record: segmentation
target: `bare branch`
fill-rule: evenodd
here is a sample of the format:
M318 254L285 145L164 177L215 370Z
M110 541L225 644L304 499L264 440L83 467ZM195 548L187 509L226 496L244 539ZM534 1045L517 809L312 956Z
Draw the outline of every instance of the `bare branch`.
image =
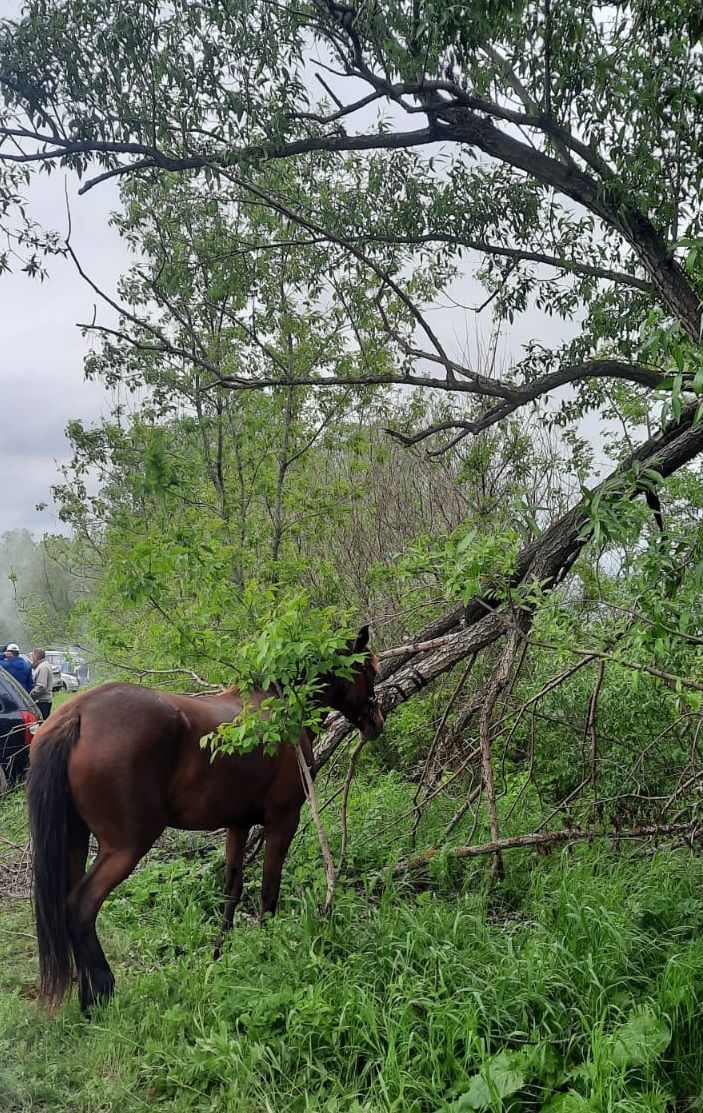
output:
M256 390L279 387L312 387L328 389L343 386L376 386L391 385L414 386L451 392L506 399L471 422L461 419L455 421L438 423L419 433L411 435L388 429L389 433L404 444L413 445L437 432L455 428L471 433L478 433L496 424L524 405L533 401L568 383L590 378L615 378L656 389L664 386L670 377L645 365L614 360L594 360L583 364L569 366L524 385L514 385L472 372L451 361L453 367L460 370L461 375L472 378L442 378L410 373L395 374L333 375L313 375L301 376L292 381L285 377L247 377L229 374L219 376L202 390L221 386L236 390ZM418 358L443 363L430 353L417 352Z
M308 800L318 836L325 867L327 886L324 910L329 913L333 903L335 888L335 869L321 817L313 780L307 761L299 744L295 749L297 761L304 789L305 795Z
M316 73L316 78L338 106L338 111L325 115L319 113L303 112L296 112L292 114L292 118L296 119L312 121L324 126L331 124L355 112L380 99L380 94L375 91L346 106L339 100L320 74Z
M560 387L574 382L595 378L611 378L655 389L663 388L671 376L641 364L612 360L594 360L583 364L567 366L525 385L512 387L512 399L490 408L474 421L459 419L434 423L413 434L406 434L390 428L386 430L395 439L406 445L415 445L438 433L456 429L460 433L448 443L432 451L429 455L439 455L453 447L466 436L475 435L504 420L518 409L545 396ZM430 353L415 352L418 358L434 361L434 356ZM472 388L468 388L467 393L479 393ZM453 389L461 390L460 384Z
M496 846L500 840L500 832L493 772L492 753L491 722L494 708L499 695L505 686L516 657L520 640L520 628L516 624L510 631L504 648L492 673L485 691L479 724L479 736L481 752L483 783L486 793L487 809L492 840ZM502 873L501 851L497 850L492 854L491 876L495 879ZM521 627L525 625L527 618L526 612L522 618Z
M393 246L412 246L443 244L474 250L478 253L519 261L532 262L568 272L597 278L633 288L651 294L654 288L650 282L627 273L565 257L527 249L494 244L486 240L438 231L406 236L393 234L383 235L373 231L357 236L344 236L344 243L372 245L381 244ZM236 250L227 252L222 258L273 251L295 247L307 247L336 241L327 233L311 236L261 242L242 241Z
M347 813L349 792L360 753L369 740L362 735L351 755L344 782L342 794L342 801L340 810L341 838L337 875L341 875L344 867L348 837Z
M703 832L697 822L689 823L672 823L667 825L645 824L628 829L569 828L553 832L527 834L471 846L454 847L445 850L446 855L453 858L470 858L502 853L508 850L535 847L551 849L577 841L600 839L625 840L655 839L677 835L686 835L693 839L702 838ZM392 877L396 879L415 869L425 867L440 852L436 847L432 847L416 857L399 861L393 870Z
M126 340L134 347L140 350L160 352L173 355L186 360L207 370L215 377L220 377L220 368L192 350L183 349L171 343L161 330L157 328L150 322L139 317L107 295L85 272L68 240L65 248L80 276L101 299L122 317L154 337L159 342L155 345L147 344L121 331L91 323L82 323L77 326L90 331L96 331L109 335L113 335L122 340Z

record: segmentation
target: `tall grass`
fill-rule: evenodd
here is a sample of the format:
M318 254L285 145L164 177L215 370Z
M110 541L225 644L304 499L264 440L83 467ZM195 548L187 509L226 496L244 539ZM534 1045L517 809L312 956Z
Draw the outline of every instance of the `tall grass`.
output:
M522 854L507 859L507 879L488 896L481 865L442 867L419 888L340 888L334 914L325 922L316 911L321 886L314 833L301 838L287 874L279 917L263 927L241 916L220 961L210 958L219 901L220 862L154 857L110 898L101 917L101 934L118 977L117 999L87 1023L72 1000L52 1019L39 1014L31 997L36 968L29 915L26 902L3 907L0 997L0 1110L62 1110L79 1113L155 1108L230 1113L428 1111L472 1109L579 1113L703 1108L703 1043L700 1016L703 993L703 865L684 851L640 858L582 846L541 858ZM377 833L408 804L408 793L393 778L356 789L353 876L373 877L400 849ZM0 812L0 821L16 833L23 802L17 796Z

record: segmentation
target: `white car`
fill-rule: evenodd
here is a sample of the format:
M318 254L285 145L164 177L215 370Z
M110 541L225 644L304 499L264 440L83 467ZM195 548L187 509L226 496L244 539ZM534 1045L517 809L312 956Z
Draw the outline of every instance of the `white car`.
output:
M75 692L79 690L80 686L80 680L75 674L64 671L59 663L61 659L59 651L48 651L46 654L46 659L51 666L52 672L52 688L54 692L59 691ZM31 665L31 661L30 657L26 655L22 655L27 662Z
M64 683L63 678L65 674L62 667L64 654L63 651L51 650L47 650L44 658L51 664L53 679L53 691L70 690Z
M46 651L46 659L51 666L53 677L53 690L77 691L81 684L87 682L89 678L89 669L84 658L75 656L71 651L64 649L51 649Z

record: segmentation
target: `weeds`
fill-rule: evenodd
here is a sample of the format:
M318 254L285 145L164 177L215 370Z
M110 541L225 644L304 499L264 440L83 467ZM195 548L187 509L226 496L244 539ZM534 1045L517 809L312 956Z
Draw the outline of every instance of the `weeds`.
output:
M703 1046L700 1017L703 994L703 868L699 860L679 852L644 860L582 846L536 860L531 854L507 858L507 878L488 898L480 865L442 873L421 892L387 889L377 901L356 889L341 890L332 918L324 922L316 912L321 882L313 831L297 844L278 918L262 927L241 917L218 963L211 960L221 886L220 861L153 858L112 895L101 916L101 933L119 979L116 1000L87 1023L73 999L52 1019L39 1014L31 995L37 973L28 902L8 903L2 910L4 969L0 1010L0 1108L6 1113L43 1110L97 1113L157 1108L228 1113L378 1113L382 1111L543 1110L547 1113L665 1113L703 1107ZM371 875L391 859L390 848L372 835L409 801L393 778L355 789L354 873ZM18 797L3 804L2 828L18 833L23 801Z

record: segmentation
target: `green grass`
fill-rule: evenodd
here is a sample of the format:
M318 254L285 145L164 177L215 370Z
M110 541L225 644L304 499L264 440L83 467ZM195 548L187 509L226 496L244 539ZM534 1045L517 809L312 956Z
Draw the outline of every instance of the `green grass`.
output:
M98 1113L156 1108L178 1111L367 1113L472 1109L588 1113L703 1109L703 1035L700 1018L703 993L703 864L683 851L638 859L583 845L548 857L520 854L507 858L507 879L487 897L482 866L440 862L419 889L340 888L333 917L325 922L316 912L322 885L314 836L309 830L298 841L287 872L279 917L264 928L241 917L219 962L211 960L219 904L220 860L195 856L166 859L157 854L112 895L101 915L100 931L118 980L116 1000L87 1023L73 998L52 1018L40 1014L32 997L37 970L28 901L4 902L0 914L0 1108L6 1113L34 1110ZM409 804L410 792L391 776L358 789L353 817L354 876L371 878L405 848L380 833ZM0 832L13 842L23 834L23 800L16 794L0 806ZM256 876L250 876L245 908L253 910ZM181 848L192 847L192 836L179 836Z
M52 710L56 710L63 704L73 698L76 693L64 691L58 691L54 693L52 704Z

